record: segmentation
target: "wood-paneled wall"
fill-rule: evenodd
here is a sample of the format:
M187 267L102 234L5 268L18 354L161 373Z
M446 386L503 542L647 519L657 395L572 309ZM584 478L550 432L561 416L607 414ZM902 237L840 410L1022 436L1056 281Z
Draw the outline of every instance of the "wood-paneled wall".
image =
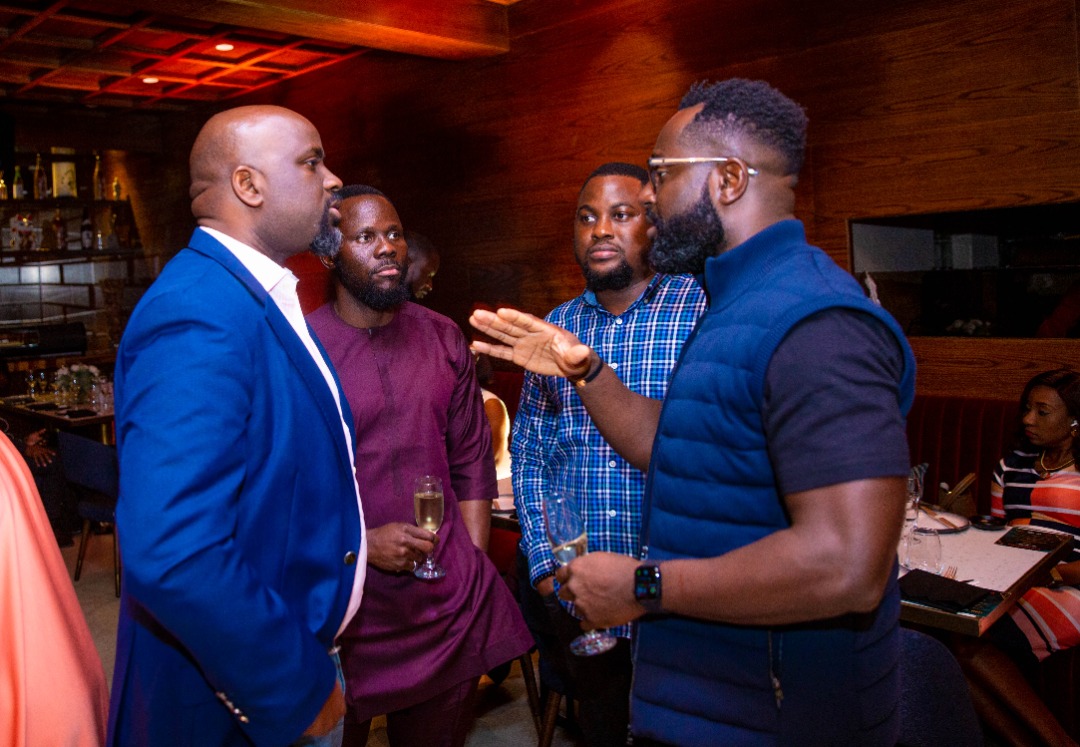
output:
M467 62L444 62L373 53L294 81L259 97L303 111L321 129L330 165L347 182L375 183L392 197L407 224L431 236L443 250L443 262L430 303L462 323L473 301L508 303L540 314L579 292L582 282L570 249L572 215L579 184L594 166L610 159L644 163L658 131L692 81L737 76L767 79L804 105L810 117L809 152L796 206L813 240L848 267L848 222L851 218L1080 200L1080 90L1077 55L1077 0L953 0L802 2L798 0L523 0L510 9L511 50L502 56ZM925 364L919 390L1012 396L996 376L979 379L984 392L960 384L972 378L964 345L928 340L915 346ZM1005 340L976 349L1027 372L1030 342ZM1051 352L1059 345L1075 360L1075 346L1050 342Z

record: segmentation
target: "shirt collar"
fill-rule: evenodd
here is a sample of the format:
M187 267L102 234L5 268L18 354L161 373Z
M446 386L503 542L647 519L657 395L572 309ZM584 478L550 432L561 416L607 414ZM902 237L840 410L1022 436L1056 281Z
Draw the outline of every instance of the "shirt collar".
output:
M207 233L219 242L237 258L256 280L268 293L280 282L284 279L291 276L295 284L295 275L287 268L281 266L264 254L244 243L215 229L203 226L198 229Z
M657 273L650 280L648 284L639 297L632 303L627 308L625 313L629 312L642 304L650 301L657 293L662 282L668 276ZM606 313L610 313L598 301L594 292L588 289L586 289L581 296L586 304Z

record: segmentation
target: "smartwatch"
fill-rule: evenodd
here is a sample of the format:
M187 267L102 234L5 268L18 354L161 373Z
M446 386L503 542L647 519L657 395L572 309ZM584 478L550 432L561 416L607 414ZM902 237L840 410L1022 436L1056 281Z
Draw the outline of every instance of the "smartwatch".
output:
M662 611L661 571L659 565L642 565L635 568L634 583L634 591L635 599L645 608L648 613L658 613Z

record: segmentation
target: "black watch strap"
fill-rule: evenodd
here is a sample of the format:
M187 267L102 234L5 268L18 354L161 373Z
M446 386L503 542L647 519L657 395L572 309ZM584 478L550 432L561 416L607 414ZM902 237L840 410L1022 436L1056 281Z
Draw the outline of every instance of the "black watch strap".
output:
M642 565L635 568L634 587L635 599L650 613L657 613L662 611L662 598L661 571L659 565Z

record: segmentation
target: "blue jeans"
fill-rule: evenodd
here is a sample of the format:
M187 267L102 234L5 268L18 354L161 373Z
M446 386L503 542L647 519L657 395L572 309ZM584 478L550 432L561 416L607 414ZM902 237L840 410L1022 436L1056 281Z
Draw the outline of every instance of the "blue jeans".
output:
M344 726L342 718L328 734L320 737L304 737L292 743L291 747L342 747ZM345 682L338 652L336 648L330 653L336 667L338 682L344 694L345 691Z

